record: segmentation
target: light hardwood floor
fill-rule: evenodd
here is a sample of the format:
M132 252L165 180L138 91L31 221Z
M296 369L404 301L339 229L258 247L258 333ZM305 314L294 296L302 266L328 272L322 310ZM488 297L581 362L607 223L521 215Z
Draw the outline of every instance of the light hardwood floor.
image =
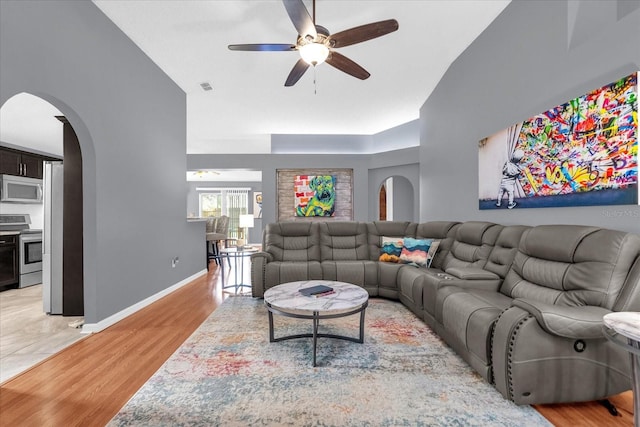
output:
M0 426L104 426L162 364L184 341L221 303L226 295L221 290L219 269L212 264L211 272L101 332L92 335L74 344L22 374L0 385ZM633 426L631 393L627 392L612 399L622 416L613 417L600 405L594 402L568 405L542 405L535 407L556 426Z
M78 328L69 327L69 323L83 319L79 317L48 316L44 313L42 299L42 285L36 285L21 289L13 289L0 292L0 383L12 377L85 337Z

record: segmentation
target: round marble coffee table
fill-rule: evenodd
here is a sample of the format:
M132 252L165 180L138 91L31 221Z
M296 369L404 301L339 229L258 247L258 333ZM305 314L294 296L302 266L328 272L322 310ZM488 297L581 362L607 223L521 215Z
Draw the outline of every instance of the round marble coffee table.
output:
M613 312L603 316L603 331L606 337L615 344L625 349L630 353L631 363L632 385L634 405L634 426L640 426L640 312ZM619 336L625 337L620 341Z
M368 305L368 292L361 287L351 284L342 282L321 280L311 280L285 283L268 289L264 294L264 301L268 311L269 321L269 336L270 342L275 342L292 339L303 338L313 338L313 366L316 367L316 358L317 338L335 338L360 343L364 343L364 320L365 310ZM319 320L350 316L360 312L360 323L359 338L318 332ZM274 338L273 313L288 317L313 320L312 333L292 335ZM334 293L317 297L300 294L301 289L309 288L318 285L323 285L333 288Z

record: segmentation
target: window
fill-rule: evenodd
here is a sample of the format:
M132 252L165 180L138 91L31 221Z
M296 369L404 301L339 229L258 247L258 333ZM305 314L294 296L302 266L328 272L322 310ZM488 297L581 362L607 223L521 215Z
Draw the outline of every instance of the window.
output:
M238 190L234 189L229 189L225 192L226 198L226 210L229 217L229 237L238 238L239 219L240 215L248 213L248 190L242 189Z
M199 203L200 217L214 217L222 215L222 194L218 192L219 193L201 193L199 196Z
M238 238L239 215L248 213L248 199L249 188L197 188L197 191L201 191L199 195L199 201L200 217L206 217L226 215L229 216L229 229L228 238Z

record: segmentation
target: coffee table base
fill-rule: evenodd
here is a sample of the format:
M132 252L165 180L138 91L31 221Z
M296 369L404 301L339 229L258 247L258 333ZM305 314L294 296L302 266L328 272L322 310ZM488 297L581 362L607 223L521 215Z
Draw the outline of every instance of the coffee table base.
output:
M350 311L342 313L322 315L317 311L309 315L305 314L291 313L278 310L267 304L269 323L269 338L270 342L276 342L293 339L306 338L313 338L313 367L317 366L316 360L317 338L329 338L345 340L358 343L364 343L364 326L365 310L368 305L368 300L362 306ZM360 313L360 325L358 338L340 335L324 333L318 333L319 321L325 319L330 319L351 316L350 315ZM276 338L274 336L274 328L273 313L287 317L302 319L311 319L313 323L312 333L290 335Z

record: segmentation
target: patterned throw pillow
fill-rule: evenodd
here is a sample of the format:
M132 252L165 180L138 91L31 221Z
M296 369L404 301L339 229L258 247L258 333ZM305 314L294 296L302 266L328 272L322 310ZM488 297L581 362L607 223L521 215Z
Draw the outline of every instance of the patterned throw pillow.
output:
M393 237L389 237L381 236L381 254L379 258L379 261L396 263L400 262L400 256L403 245L403 238Z
M400 256L400 262L408 264L412 264L418 266L426 267L428 259L428 252L432 242L432 239L423 239L405 238L403 242L403 247Z

